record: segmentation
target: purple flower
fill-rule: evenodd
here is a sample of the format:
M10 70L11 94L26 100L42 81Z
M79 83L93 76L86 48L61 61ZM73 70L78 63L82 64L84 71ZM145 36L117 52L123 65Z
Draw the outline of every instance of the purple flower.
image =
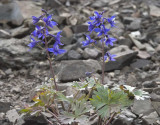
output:
M108 52L107 51L104 57L105 62L111 61L115 61L114 57L116 57L116 55L112 55Z
M107 18L108 23L110 23L111 27L116 27L115 24L114 20L115 22L115 17L117 16L113 16L109 18Z
M102 15L100 14L96 11L94 12L94 16L90 17L90 20L93 20L92 24L96 26L98 26L102 23L101 22Z
M109 34L107 38L106 37L104 41L107 47L110 43L111 46L113 46L113 42L114 42L118 39L109 37Z
M60 35L62 31L60 31L56 34L58 35L54 35L48 34L53 37L54 37L55 41L55 45L59 45L57 44L61 45L65 45L61 43L60 40L60 38L63 36Z
M57 23L53 21L51 21L52 19L52 15L50 15L46 18L43 18L43 20L46 24L48 26L52 28L53 28L53 26L57 25Z
M57 45L53 45L53 48L48 48L48 51L51 52L55 55L62 54L66 52L66 50L61 49L60 50L58 45Z
M33 38L30 36L31 40L31 44L30 42L28 45L30 48L31 49L36 46L36 44L40 41L37 41Z
M35 30L31 33L34 37L38 37L38 39L42 38L43 40L45 37L44 32L46 32L46 36L48 36L49 32L48 34L48 29L46 27L44 30L44 27L36 25L36 26Z
M99 33L98 36L101 36L102 34L107 35L107 33L111 30L106 28L105 29L105 25L101 25L101 27L99 28L95 28L94 31Z
M84 46L86 46L92 43L97 42L95 40L91 39L89 35L86 35L86 41L83 41L82 44Z
M41 16L39 17L32 16L32 20L33 24L35 24L40 20Z
M90 22L88 22L89 26L88 27L88 31L91 31L89 32L93 31L94 27L95 29L95 25L94 25Z

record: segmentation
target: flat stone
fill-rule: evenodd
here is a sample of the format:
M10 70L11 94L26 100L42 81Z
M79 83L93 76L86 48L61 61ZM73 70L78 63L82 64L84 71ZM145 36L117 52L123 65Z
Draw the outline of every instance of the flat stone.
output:
M95 59L100 53L96 48L90 49L92 48L85 48L84 50L83 57L87 59L88 58L90 58Z
M7 39L11 38L11 34L8 32L2 29L0 29L0 38L6 38Z
M76 25L71 27L73 31L74 35L75 34L86 32L88 31L88 25L83 25L85 24L81 25Z
M159 116L160 114L160 102L158 101L152 101L152 105L154 109L155 109Z
M156 111L153 112L148 115L141 117L144 119L146 119L144 120L148 122L148 124L153 125L157 123L157 119L158 121L159 119L158 115Z
M133 42L128 38L125 38L118 40L118 43L121 45L125 45L129 47L130 49L133 45Z
M136 57L137 53L137 52L130 50L126 50L126 51L118 53L117 54L116 58L115 56L116 61L110 61L106 63L105 64L105 71L111 71L123 68L125 66L129 65L132 60Z
M149 60L141 59L137 59L135 63L134 61L130 66L133 68L142 68L150 64L151 61Z
M68 53L68 59L73 60L77 60L81 58L82 57L81 54L74 50L70 50Z
M153 108L150 100L148 99L144 100L134 100L133 107L132 108L132 112L138 115L143 114L143 115L147 115L154 111L154 108Z
M17 2L13 1L15 2L13 2L1 5L0 6L0 23L11 23L11 25L13 25L17 26L21 25L24 20L23 16L22 15L19 7L17 3Z
M18 119L20 118L20 117L15 109L11 110L10 110L6 113L6 117L10 120L9 121L13 123Z
M77 60L63 61L57 66L57 70L55 70L59 72L58 75L58 79L63 82L78 80L80 78L86 77L85 76L85 72L94 72L92 71L96 72L101 70L101 67L98 61L90 59L88 60Z
M0 107L0 112L6 113L9 109L10 110L11 103L9 102L4 102L0 101L0 105L1 109Z
M146 81L142 83L143 87L148 88L153 88L158 87L158 86L155 81Z
M154 5L150 5L149 8L150 6L150 14L151 16L160 17L160 8L159 8Z

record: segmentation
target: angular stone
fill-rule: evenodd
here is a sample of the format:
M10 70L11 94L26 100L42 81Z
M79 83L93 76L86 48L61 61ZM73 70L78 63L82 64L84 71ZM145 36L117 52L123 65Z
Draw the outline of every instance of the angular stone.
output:
M88 58L90 58L94 59L101 53L95 48L91 49L89 48L85 48L84 50L83 57L87 59Z
M136 57L137 54L138 53L131 50L126 50L126 51L118 53L115 59L117 60L115 61L110 61L105 64L105 71L110 71L123 68L125 66L129 65L132 60Z
M141 117L144 119L146 119L144 120L148 122L148 124L153 125L157 123L157 120L159 120L158 115L156 111L153 112L148 115Z
M151 16L160 17L160 8L157 7L153 5L148 6L150 7L150 14Z
M101 67L98 61L90 59L88 60L78 60L62 61L59 65L58 67L57 65L57 70L55 71L59 72L58 75L58 79L63 82L78 80L80 78L86 77L85 76L85 72L97 72L101 70Z
M0 29L0 38L7 38L7 39L11 38L11 37L10 33L4 30Z
M0 112L4 112L5 113L9 110L10 110L11 103L9 102L4 102L0 101L0 105L1 109L0 107Z
M20 117L15 109L11 110L10 110L6 113L6 117L10 120L9 121L13 123L20 118Z
M144 100L136 100L134 101L132 109L133 113L138 114L136 115L144 114L142 115L147 115L154 111L154 108L153 108L150 100L148 99Z
M87 32L88 29L88 25L75 25L77 26L72 26L73 33L75 34L80 33Z
M22 38L30 34L30 29L27 27L22 26L17 28L16 28L12 30L11 29L11 33L12 37L18 38Z
M122 38L124 39L119 39L118 42L120 45L125 45L129 47L130 49L133 45L133 42L128 38Z
M158 86L155 81L146 81L142 83L143 87L148 88L153 88L158 87Z
M68 53L68 59L73 60L71 59L76 60L77 60L81 58L82 57L81 54L80 55L77 51L73 50L70 50Z
M151 61L149 60L141 59L137 59L135 63L134 61L130 66L133 68L142 68L150 64Z
M19 7L16 2L12 2L10 3L5 4L1 5L0 6L0 23L11 23L11 25L13 25L17 26L21 25L24 19L22 15Z

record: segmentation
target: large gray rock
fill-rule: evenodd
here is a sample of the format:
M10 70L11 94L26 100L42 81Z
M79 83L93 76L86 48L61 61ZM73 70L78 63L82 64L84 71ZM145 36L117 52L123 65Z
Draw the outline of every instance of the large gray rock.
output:
M15 109L11 109L13 110L9 110L6 114L6 116L9 120L9 121L13 123L20 118L20 117L16 110Z
M58 79L63 82L77 80L80 78L85 77L85 72L93 72L91 71L97 72L101 70L101 67L98 61L90 59L88 60L77 60L63 61L57 66L56 71L59 72L58 75Z
M105 71L110 71L123 68L125 66L129 65L132 60L136 57L137 53L137 52L130 50L126 50L122 52L115 54L117 55L115 59L117 60L115 61L110 61L105 64Z
M152 104L150 100L148 99L144 100L135 100L132 108L133 113L138 114L136 115L144 114L142 115L147 115L154 111L154 107L153 109Z
M29 47L27 46L30 42L30 37L28 36L22 39L16 39L14 38L6 40L7 39L0 39L0 66L6 68L4 67L16 68L20 68L24 66L27 66L34 63L35 60L44 60L43 56L41 55L41 51L36 48L34 48L30 51L29 52Z
M15 1L13 2L1 5L0 6L0 23L12 23L10 24L15 25L17 26L21 25L24 19L19 8L19 7Z

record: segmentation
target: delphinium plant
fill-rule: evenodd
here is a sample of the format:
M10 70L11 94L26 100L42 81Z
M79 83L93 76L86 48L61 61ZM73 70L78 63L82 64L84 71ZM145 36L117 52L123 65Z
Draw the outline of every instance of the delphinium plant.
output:
M44 115L49 123L51 125L55 124L60 125L89 125L93 123L94 119L97 119L97 125L109 125L114 117L120 112L122 108L130 105L134 98L139 99L149 98L148 93L140 90L136 90L136 88L128 86L115 86L109 89L108 85L104 85L104 70L105 62L111 61L115 61L114 56L108 52L104 52L104 46L112 45L117 40L109 35L109 29L115 27L115 16L108 18L103 17L103 13L94 12L94 16L89 18L93 21L88 22L89 26L89 30L90 34L86 35L87 40L82 42L83 46L86 46L90 44L95 45L98 41L91 39L90 35L92 32L96 32L100 42L102 46L101 50L102 52L102 61L103 59L102 68L102 81L100 82L95 76L90 73L86 73L87 77L78 81L72 82L72 87L76 90L71 96L66 96L63 91L58 91L54 70L52 66L51 59L49 52L53 53L55 55L61 54L66 51L62 49L59 49L59 45L64 45L60 41L61 34L60 36L61 31L56 34L58 35L53 35L49 33L48 27L52 28L58 24L52 20L52 15L48 14L45 10L42 9L42 15L38 17L32 16L33 22L36 28L31 34L31 43L28 45L31 49L37 45L41 45L41 48L46 51L47 56L50 66L52 77L41 85L36 88L37 92L33 99L33 104L27 106L21 110L21 113L29 114L34 115ZM49 48L49 42L54 39L55 41L52 48ZM39 26L37 25L39 21L43 21L43 26ZM110 28L105 28L107 23L109 23ZM54 85L52 84L54 81Z
M91 44L94 46L95 46L95 45L98 41L95 40L90 38L91 33L96 32L97 34L97 36L100 42L101 42L102 48L100 49L102 53L102 84L104 84L104 76L105 62L111 61L115 61L114 57L117 55L111 55L109 52L105 52L104 46L106 45L107 47L109 46L113 46L113 42L114 42L118 39L109 36L109 33L111 28L115 28L116 27L115 24L115 16L113 16L109 18L107 18L103 17L103 14L105 11L101 12L103 13L99 13L96 11L94 13L94 16L90 17L91 23L90 21L88 22L89 26L88 25L88 30L90 33L86 35L86 39L88 40L82 42L83 46L87 46ZM106 24L108 24L111 26L106 27Z

